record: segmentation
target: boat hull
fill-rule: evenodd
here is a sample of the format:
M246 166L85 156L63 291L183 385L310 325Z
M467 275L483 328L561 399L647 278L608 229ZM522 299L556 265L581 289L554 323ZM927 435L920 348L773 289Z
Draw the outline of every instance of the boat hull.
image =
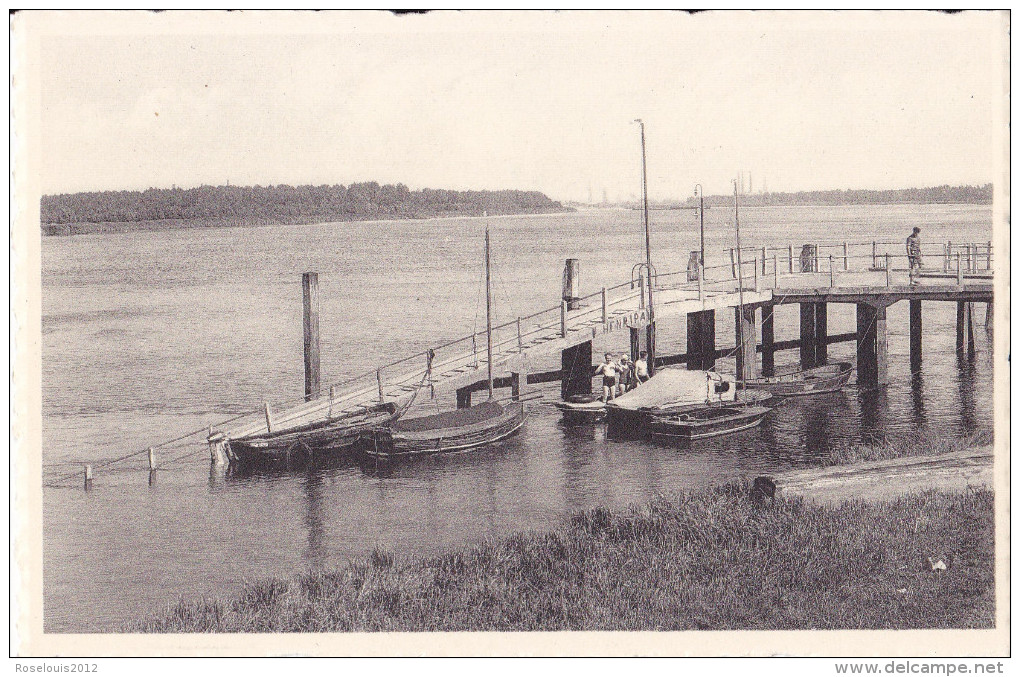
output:
M558 408L563 414L563 419L568 422L581 423L593 423L602 420L606 417L606 408L604 403L597 399L591 402L553 402L554 406Z
M649 428L652 437L656 439L665 439L694 440L741 432L758 426L772 409L754 405L736 407L708 407L688 413L675 414L667 417L656 416L650 421Z
M471 408L434 416L406 421L397 421L393 425L377 429L363 436L357 447L359 454L370 459L379 460L401 459L434 454L466 451L505 439L519 432L525 420L523 403L513 401L505 406L490 402ZM459 418L468 421L461 425L457 425Z
M835 392L845 387L851 377L853 370L852 364L845 362L841 362L788 374L745 381L744 388L749 391L766 391L777 397L795 397Z

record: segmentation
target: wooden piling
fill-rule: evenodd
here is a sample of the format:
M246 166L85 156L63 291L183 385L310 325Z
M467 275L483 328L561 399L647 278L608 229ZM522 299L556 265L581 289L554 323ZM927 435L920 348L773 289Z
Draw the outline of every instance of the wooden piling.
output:
M568 302L565 300L561 301L560 326L560 337L566 337L567 333L567 318Z
M885 255L885 262L886 284L887 288L891 287L891 265L890 256L888 252Z
M956 257L957 269L957 284L962 286L963 282L963 270L962 265L961 254L957 253Z
M815 345L816 337L816 330L815 326L816 312L813 303L806 302L799 304L800 310L800 360L802 369L808 369L818 366L815 361L816 357L816 349Z
M734 248L730 248L731 270L732 277L735 279L737 278L736 261Z
M780 279L779 264L779 256L777 255L773 258L774 264L774 288L779 288Z
M304 370L305 401L318 397L320 390L320 362L318 278L316 272L305 272L302 277L303 299Z
M973 311L974 304L969 301L966 305L966 320L965 318L967 333L967 351L969 356L973 356L976 350Z
M948 242L944 245L943 268L943 272L948 273L950 269L950 243Z
M792 274L794 273L794 263L793 245L789 243L788 248L788 261L789 273Z
M956 324L956 340L955 344L957 352L962 352L965 344L965 334L966 302L962 301L957 301Z
M986 246L987 246L986 270L991 270L992 266L992 242L988 241Z
M148 464L150 472L156 470L155 458L155 454L154 447L149 447L147 457L148 455Z
M834 268L834 257L830 253L829 258L830 285L830 287L835 287Z
M989 335L994 333L994 307L993 302L988 302L986 304L985 325L986 331Z
M775 305L762 305L761 332L762 336L761 349L761 369L763 377L773 376L775 372L774 360L775 350L774 319Z
M380 368L376 370L376 376L379 402L385 402L385 397L383 383L382 373L382 369ZM332 400L332 393L331 395L331 402Z
M849 268L848 262L849 258L849 251L847 242L843 242L843 251L844 271L847 271Z
M687 368L691 370L710 370L714 368L716 351L715 346L715 310L710 310L687 313Z
M754 277L753 281L755 286L753 287L755 292L760 292L759 272L757 262L757 257L753 261Z
M888 383L886 310L885 306L878 307L863 303L857 303L857 348L858 382L861 389L872 389Z
M872 266L873 269L877 269L878 265L877 242L873 240L872 247L872 257L873 261Z
M510 379L511 397L512 401L520 401L520 394L521 374L518 372L511 372Z
M565 260L563 279L563 292L562 296L563 300L567 302L569 310L575 310L579 308L579 259L571 258Z
M767 273L766 269L767 255L767 246L763 246L761 249L762 256L761 259L761 272L763 277Z
M470 387L464 387L456 390L456 407L459 409L470 408L471 404L471 395L472 391Z
M921 368L922 358L922 302L919 300L909 300L909 353L910 357L911 373L915 374L919 372Z
M819 366L827 364L827 348L828 344L827 321L827 302L817 302L813 304L815 316L814 325L815 332L814 347L815 354L813 362L815 366Z
M592 390L592 341L586 341L561 351L561 396L564 400L573 395L582 394L590 394Z
M517 337L518 349L518 354L523 353L523 342L521 325L522 323L522 318L518 315L516 322Z
M735 319L737 327L736 331L739 343L736 347L736 370L738 380L750 380L758 377L757 354L756 307L752 305L745 305L741 315L741 308L735 308Z
M640 352L640 336L641 332L639 328L630 327L629 332L629 351L631 360L635 361L639 358Z
M93 470L91 465L86 464L84 467L84 489L87 491L92 488L93 478Z

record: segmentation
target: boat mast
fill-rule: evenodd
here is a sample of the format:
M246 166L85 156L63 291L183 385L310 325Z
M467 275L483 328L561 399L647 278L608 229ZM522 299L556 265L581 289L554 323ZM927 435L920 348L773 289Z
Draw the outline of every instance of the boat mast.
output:
M493 363L492 336L491 311L491 285L490 262L490 242L489 227L486 223L485 240L485 270L486 292L486 323L487 345L487 380L489 399L493 399Z
M739 225L738 192L737 180L734 178L734 215L736 238L737 260L738 288L738 298L737 347L738 351L743 350L744 340L743 332L744 314L741 249ZM737 373L737 382L743 382L743 374Z
M653 301L653 282L650 243L649 209L648 202L645 132L644 122L640 119L635 120L640 126L642 158L642 186L643 216L645 235L645 250L646 256L645 265L647 280L647 294L648 322L646 333L649 375L654 375L655 347L655 331Z

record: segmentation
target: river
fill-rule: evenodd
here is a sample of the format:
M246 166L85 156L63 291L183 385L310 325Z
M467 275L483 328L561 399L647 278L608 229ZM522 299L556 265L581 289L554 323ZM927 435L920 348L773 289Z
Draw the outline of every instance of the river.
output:
M598 505L616 508L727 478L813 465L832 445L925 429L961 435L990 425L992 410L992 343L982 328L985 308L977 307L977 356L959 359L954 349L955 304L924 302L924 365L912 376L907 353L907 303L888 309L890 386L864 393L852 385L840 393L784 403L758 429L681 449L640 441L613 441L600 426L565 426L550 402L558 397L558 384L535 386L546 398L529 403L529 417L521 435L488 449L402 465L385 474L369 473L350 463L323 470L232 477L211 469L203 445L160 448L158 462L174 461L149 484L144 456L97 470L92 491L81 491L79 476L58 482L60 477L166 440L271 402L299 399L302 392L301 272L319 272L323 381L328 383L485 327L481 234L491 225L497 322L558 304L564 258L579 258L582 294L629 278L631 267L645 255L639 211L592 210L552 215L205 229L42 238L42 320L43 482L68 485L44 490L44 627L47 632L110 632L154 614L179 598L228 597L247 580L324 568L379 547L400 556L435 553L517 531L558 529L571 512ZM902 240L919 224L926 242L990 240L991 207L966 205L747 208L740 217L745 244ZM683 268L699 237L693 212L652 212L652 253L659 271ZM706 221L708 264L727 262L733 235L726 210L709 210ZM682 321L659 328L658 354L684 353L686 333ZM829 311L829 333L854 331L854 307L832 304ZM775 339L796 338L797 306L778 307ZM717 312L719 345L732 345L733 317ZM830 345L829 360L854 359L854 343ZM777 353L777 368L795 366L797 350ZM624 350L625 331L594 347ZM558 369L558 356L530 368ZM449 397L422 407L453 406ZM718 369L733 372L732 360L722 360Z

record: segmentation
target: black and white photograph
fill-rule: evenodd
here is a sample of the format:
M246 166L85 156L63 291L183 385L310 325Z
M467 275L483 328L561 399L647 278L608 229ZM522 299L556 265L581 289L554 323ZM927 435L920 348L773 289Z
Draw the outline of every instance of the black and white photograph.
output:
M1005 656L1009 655L1009 11L460 11L24 11L11 14L11 366L12 656L292 655Z

